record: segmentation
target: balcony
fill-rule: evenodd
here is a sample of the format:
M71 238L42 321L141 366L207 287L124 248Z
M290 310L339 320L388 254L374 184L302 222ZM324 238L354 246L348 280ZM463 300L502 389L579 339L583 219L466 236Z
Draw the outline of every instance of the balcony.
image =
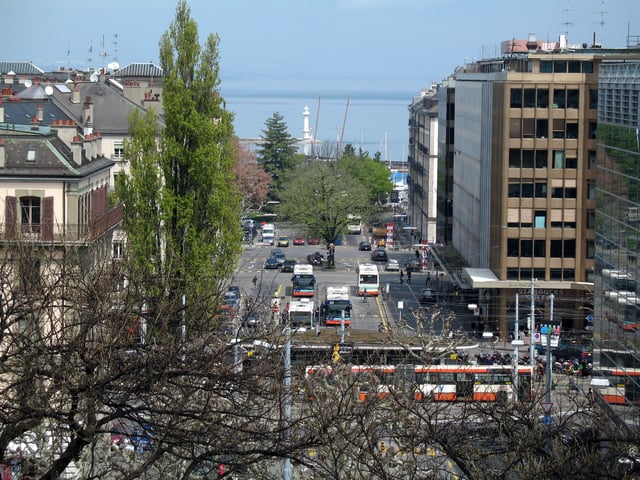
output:
M123 206L120 205L94 220L90 225L68 224L64 225L60 224L47 225L43 223L27 230L22 229L20 225L13 225L13 228L8 228L7 224L0 224L0 244L24 242L54 244L68 244L72 243L83 244L88 244L93 242L115 227L122 221L123 215Z

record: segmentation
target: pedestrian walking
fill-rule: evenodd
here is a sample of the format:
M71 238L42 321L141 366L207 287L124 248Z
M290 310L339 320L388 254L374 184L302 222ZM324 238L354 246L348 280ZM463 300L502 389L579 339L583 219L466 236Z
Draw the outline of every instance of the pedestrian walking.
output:
M368 301L367 293L367 289L365 288L363 292L363 303L367 303Z
M258 279L257 276L254 275L253 280L252 278L252 282L254 289L257 285L257 283Z
M420 254L419 249L418 251L416 248L415 253L416 260L419 260L420 256Z
M431 273L429 272L427 272L425 283L425 286L429 286L431 282Z
M407 270L407 283L410 284L411 282L411 274L412 274L411 270Z
M400 281L401 285L403 283L404 275L403 271L401 268L399 271Z

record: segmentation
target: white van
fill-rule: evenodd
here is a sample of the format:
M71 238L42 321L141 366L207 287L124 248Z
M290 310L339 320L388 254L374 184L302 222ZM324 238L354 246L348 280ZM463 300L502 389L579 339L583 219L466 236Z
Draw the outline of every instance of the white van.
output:
M272 224L264 224L262 227L262 242L266 244L272 245L274 244L275 234L275 226Z

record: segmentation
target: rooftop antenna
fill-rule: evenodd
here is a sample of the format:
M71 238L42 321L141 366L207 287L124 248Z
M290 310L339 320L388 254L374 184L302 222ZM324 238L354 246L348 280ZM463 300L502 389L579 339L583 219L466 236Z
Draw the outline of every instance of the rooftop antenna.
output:
M566 18L565 22L563 24L565 27L565 34L567 38L567 43L569 40L569 27L574 24L570 21L570 14L571 10L570 5L570 0L567 0L567 7L564 11Z
M68 43L67 56L67 84L70 80L70 43Z
M114 45L113 54L113 59L117 64L118 58L118 54L117 56L118 50L118 34L117 32L113 35L114 39L113 44Z
M90 47L88 51L89 53L87 60L89 64L89 71L91 71L93 70L92 65L92 58L93 50L92 41L91 39L90 46Z
M601 10L595 13L600 15L600 23L599 21L600 29L600 44L603 45L604 43L604 34L605 18L605 14L607 13L604 9L604 5L605 1L601 0Z
M102 68L104 71L105 66L104 61L105 57L108 55L104 47L104 36L103 34L101 44L102 48L99 54L102 58Z

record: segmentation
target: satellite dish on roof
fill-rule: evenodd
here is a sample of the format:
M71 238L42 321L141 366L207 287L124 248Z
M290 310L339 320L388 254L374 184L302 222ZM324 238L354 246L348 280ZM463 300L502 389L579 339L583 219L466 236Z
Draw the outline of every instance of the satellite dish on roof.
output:
M119 65L116 61L109 63L107 66L110 70L115 71L116 71L119 69Z
M32 86L32 80L28 79L24 82L26 88L28 88Z
M98 82L99 78L97 74L95 72L93 73L92 73L90 77L90 81L96 83L94 82Z
M53 93L53 87L49 85L48 85L45 87L45 91L46 95L51 96Z

